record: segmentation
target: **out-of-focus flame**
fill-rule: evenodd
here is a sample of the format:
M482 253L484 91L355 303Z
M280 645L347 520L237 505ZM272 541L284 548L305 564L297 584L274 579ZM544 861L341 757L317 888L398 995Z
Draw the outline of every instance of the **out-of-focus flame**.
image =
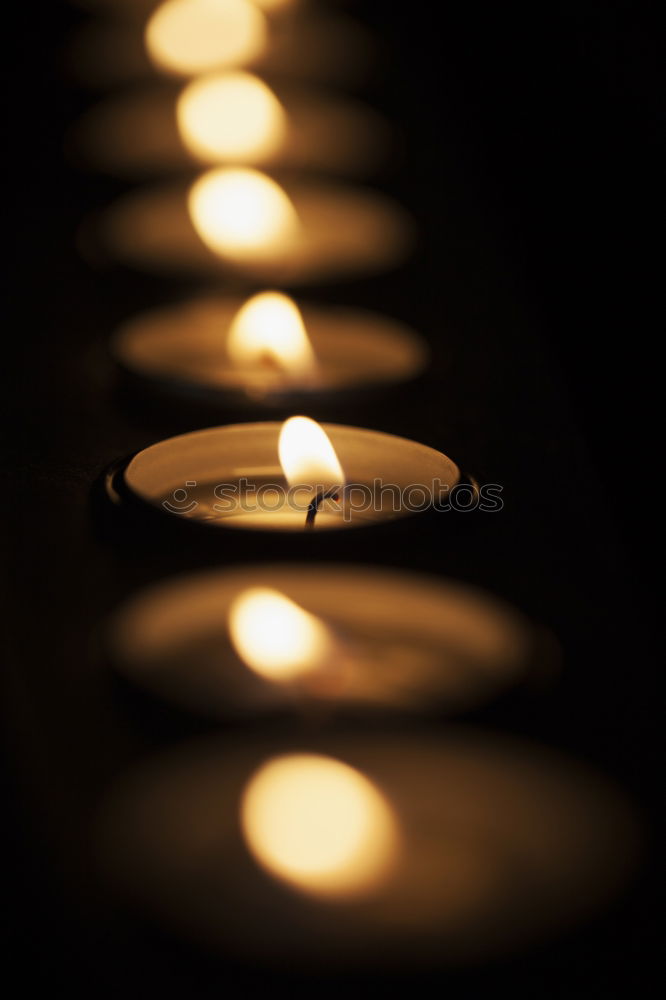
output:
M286 118L284 110L270 88L256 76L243 72L228 72L208 75L194 80L185 87L179 97L176 110L179 130L182 140L191 153L204 161L243 160L247 162L260 162L276 152L283 143L286 133Z
M218 168L205 172L190 188L188 203L191 219L201 239L215 252L234 257L254 257L273 253L292 242L298 231L298 218L292 203L279 185L261 172L247 168Z
M262 292L250 298L237 313L230 326L226 344L231 359L238 366L255 366L268 359L286 372L304 375L313 372L316 366L316 359L299 310L291 298L279 292Z
M149 56L161 68L170 72L187 76L220 68L243 65L258 57L265 50L267 35L265 17L257 5L247 0L165 0L149 18L145 31L145 43Z
M327 489L337 486L343 486L345 482L344 472L331 442L321 426L311 419L302 416L288 418L281 428L278 447L280 463L286 479L290 486L310 485Z
M234 647L241 658L253 671L270 680L290 682L327 666L332 659L334 644L330 631L322 621L273 588L254 587L243 592L232 602L229 612L229 630Z
M388 877L397 857L398 825L390 805L376 786L359 771L331 757L296 753L272 759L254 774L244 791L241 807L241 823L247 845L260 864L272 875L307 893L334 898L361 896L377 889Z

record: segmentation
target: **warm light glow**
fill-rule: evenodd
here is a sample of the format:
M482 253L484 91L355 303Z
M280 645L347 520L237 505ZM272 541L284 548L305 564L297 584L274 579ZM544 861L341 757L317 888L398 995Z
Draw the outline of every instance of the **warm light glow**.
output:
M273 875L306 892L333 897L362 895L376 889L387 877L396 858L398 838L396 821L388 802L372 782L355 769L333 758L316 755L297 754L275 758L260 768L247 785L242 799L241 820L246 842L259 863Z
M234 363L239 366L255 366L267 361L290 373L304 375L312 372L317 364L300 312L293 301L286 295L276 292L264 292L254 296L239 310L231 324L227 339L227 350Z
M206 76L193 81L184 88L177 102L177 121L182 140L193 155L205 160L241 160L257 162L267 158L279 149L284 140L286 132L286 119L284 110L270 88L257 77L246 72L229 72Z
M295 0L252 0L256 5L262 9L268 11L275 11L283 9L293 4Z
M274 253L281 247L293 240L298 229L297 215L285 192L269 177L253 169L219 168L204 173L191 187L188 200L190 216L201 239L213 250L221 254L239 257Z
M260 55L266 46L266 25L264 16L255 4L246 0L165 0L151 16L145 29L145 40L148 53L155 63L163 69L182 75L192 75L223 67L243 65Z
M278 449L280 462L285 476L290 486L309 485L326 488L345 485L344 473L331 442L319 424L307 417L297 416L288 419L283 425L280 432Z
M318 618L302 609L299 605L274 589L257 587L246 590L233 601L229 613L229 630L234 647L247 666L267 679L277 681L292 681L328 665L333 655L333 639L328 629Z

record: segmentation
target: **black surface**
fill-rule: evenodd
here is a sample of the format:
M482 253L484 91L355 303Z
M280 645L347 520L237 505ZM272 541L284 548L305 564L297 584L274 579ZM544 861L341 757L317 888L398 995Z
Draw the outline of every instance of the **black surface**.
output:
M468 721L529 736L597 765L630 791L651 824L660 778L657 758L655 614L649 575L660 515L654 489L653 401L659 381L654 334L659 331L656 237L663 161L663 93L656 26L638 5L582 0L536 5L482 3L445 4L377 5L365 0L355 10L385 42L385 66L363 95L402 126L398 155L376 182L415 213L423 239L411 262L388 276L311 290L310 298L379 309L420 329L434 348L435 363L413 406L382 404L334 414L337 420L391 431L442 448L482 481L502 483L505 506L500 514L446 514L433 539L417 519L381 536L367 560L388 565L418 566L481 584L514 603L553 632L562 648L563 669L554 683L511 691ZM120 697L97 652L99 624L124 595L165 574L226 559L220 545L205 553L182 546L151 545L141 531L131 536L99 517L90 492L109 462L159 438L216 420L152 406L144 410L118 390L104 344L116 324L138 309L167 301L188 289L112 267L94 268L76 253L76 231L86 213L108 201L121 186L71 169L60 156L63 129L92 99L68 81L59 64L63 39L79 14L54 2L38 12L18 11L8 47L16 57L6 94L10 117L6 205L16 210L18 227L5 236L13 305L4 343L17 349L16 364L7 363L6 527L9 553L5 723L9 749L7 868L17 876L11 954L31 956L21 967L23 983L40 980L99 996L130 994L212 996L237 987L273 988L259 973L222 966L115 914L99 898L88 869L88 818L108 780L144 753L189 732L186 723ZM474 998L501 987L529 996L623 997L646 986L656 943L654 873L649 858L634 887L616 907L579 931L505 964L444 974L434 986ZM318 543L317 558L357 558L350 532L337 546ZM268 560L275 556L269 539L249 557ZM227 558L246 558L236 543Z

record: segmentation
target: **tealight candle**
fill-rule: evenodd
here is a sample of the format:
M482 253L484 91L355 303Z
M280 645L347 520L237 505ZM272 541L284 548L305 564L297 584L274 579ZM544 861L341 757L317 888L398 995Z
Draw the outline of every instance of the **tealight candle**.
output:
M233 270L262 282L303 283L337 275L373 272L395 265L406 253L412 240L412 223L403 211L386 198L370 191L315 182L298 182L283 186L257 169L227 167L206 171L186 188L180 185L157 186L124 196L102 216L98 230L99 237L110 253L137 267L160 271L215 275Z
M283 407L290 400L293 408L310 400L404 382L415 377L427 366L427 347L418 335L395 321L366 312L296 304L283 293L263 292L246 301L228 296L201 296L178 305L151 311L131 320L118 330L112 341L112 353L123 371L155 388L201 398L213 403L258 404Z
M121 674L146 690L189 711L216 718L315 706L332 710L459 710L486 700L504 686L515 682L524 674L535 648L535 632L517 612L479 590L450 581L384 569L326 564L247 567L210 571L160 583L130 599L114 616L105 632L111 662Z
M442 503L461 481L460 470L447 456L429 447L396 436L360 428L329 424L321 426L306 417L292 417L282 425L272 422L231 425L201 430L164 440L137 453L116 475L112 484L117 493L180 520L191 520L215 528L236 528L276 532L349 528L394 520Z
M166 76L185 77L226 68L247 68L289 79L342 83L351 83L367 77L375 59L375 44L367 31L340 11L328 11L314 5L299 5L298 9L273 12L259 6L255 0L170 0L158 6L155 0L131 0L82 26L73 37L69 51L69 63L79 78L95 87L116 88L134 81L154 78L156 71ZM221 23L223 30L212 30L211 21ZM180 30L186 14L186 30Z
M584 917L618 893L634 870L640 836L634 812L622 793L592 770L531 744L451 728L446 734L347 736L250 740L209 739L165 754L135 770L112 790L99 813L95 834L99 868L117 893L193 939L243 961L336 970L345 967L411 968L487 959L524 948Z
M69 143L73 153L96 166L124 176L156 176L183 170L195 164L211 165L235 163L273 168L322 169L331 173L365 173L377 163L387 146L388 131L380 117L359 103L319 95L308 89L282 86L275 89L258 77L244 71L227 71L204 75L180 87L167 84L147 87L127 95L110 98L87 113L74 129Z

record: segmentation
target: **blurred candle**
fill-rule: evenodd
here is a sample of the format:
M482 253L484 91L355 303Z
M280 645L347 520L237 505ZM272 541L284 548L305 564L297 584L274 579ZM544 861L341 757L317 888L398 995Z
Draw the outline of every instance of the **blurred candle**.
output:
M274 168L319 169L331 174L367 174L383 160L390 142L390 131L381 117L360 102L321 93L315 89L285 84L271 85L257 75L245 71L229 70L205 74L183 85L164 83L152 84L110 97L93 107L73 127L67 139L68 153L80 163L124 177L158 177L199 165L237 164Z
M219 275L229 270L266 282L303 283L345 274L381 271L404 257L413 240L412 222L398 206L374 192L324 183L299 181L283 186L257 169L223 167L203 172L187 189L177 184L151 188L126 195L107 210L96 223L96 238L109 253L138 267L159 271Z
M319 712L456 711L487 701L501 689L549 668L548 643L537 644L538 633L520 614L491 595L449 580L357 565L316 564L223 569L165 581L136 594L116 612L105 630L105 644L115 670L135 685L187 711L214 718L254 715L278 710L292 712L316 705Z
M371 403L373 391L414 379L427 367L428 346L415 332L393 320L364 311L299 303L279 291L264 291L247 299L207 295L140 315L123 324L112 339L112 352L122 371L142 387L171 395L178 394L219 405L254 405L305 408L313 401L361 398Z
M116 88L129 83L154 78L156 71L168 77L186 77L225 68L249 68L288 79L326 82L353 83L368 77L376 61L376 44L369 32L340 11L331 11L314 4L301 4L270 11L251 0L172 0L162 3L128 0L122 4L108 4L105 14L82 25L73 35L68 52L68 64L81 80L95 87Z
M408 735L403 728L369 735L294 734L293 723L282 738L206 739L144 763L111 790L98 817L95 835L98 863L116 893L196 940L246 963L328 969L410 969L487 960L519 951L586 918L620 891L634 870L640 842L640 826L624 794L592 769L533 744L454 727Z

